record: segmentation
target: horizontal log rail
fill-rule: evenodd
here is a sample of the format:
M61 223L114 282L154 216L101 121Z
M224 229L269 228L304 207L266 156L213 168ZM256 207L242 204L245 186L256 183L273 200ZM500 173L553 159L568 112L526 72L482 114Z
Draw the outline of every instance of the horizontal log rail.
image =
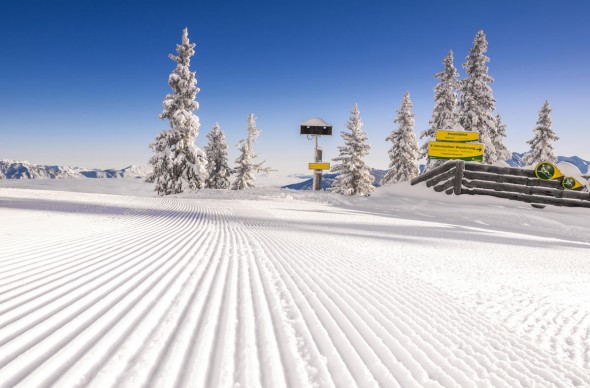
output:
M586 190L582 191L565 190L561 185L561 180L542 180L536 177L533 170L518 168L493 166L466 162L459 160L453 160L422 174L411 181L412 185L426 181L426 187L432 187L437 192L444 192L450 194L486 195L538 204L549 204L559 206L590 207L590 194Z
M500 183L485 181L463 179L462 182L463 186L470 188L480 188L489 190L521 193L526 194L547 196L557 198L566 198L586 201L590 201L590 194L582 192L555 189L551 188L534 186L527 186L505 183Z
M490 181L502 183L508 183L529 186L536 186L559 189L563 189L561 181L553 180L543 180L536 178L530 178L525 176L505 175L483 172L478 172L466 170L464 173L464 177L471 180Z
M455 161L448 161L442 165L431 170L427 171L415 178L411 180L411 185L414 185L430 179L435 177L449 170L454 167L455 167L456 163Z
M461 194L478 195L486 195L501 198L539 204L548 204L557 206L580 207L590 208L590 202L577 200L573 199L559 198L518 193L489 190L476 188L470 189L463 189Z
M454 187L454 180L452 179L436 186L434 186L434 190L437 192L445 191L446 190Z
M444 181L446 181L454 178L457 172L455 167L453 166L451 169L431 179L426 181L426 187L430 187Z
M490 165L485 165L477 163L465 163L465 169L469 171L487 172L497 174L529 177L532 178L536 178L535 171L531 170L519 168L507 167L502 167Z

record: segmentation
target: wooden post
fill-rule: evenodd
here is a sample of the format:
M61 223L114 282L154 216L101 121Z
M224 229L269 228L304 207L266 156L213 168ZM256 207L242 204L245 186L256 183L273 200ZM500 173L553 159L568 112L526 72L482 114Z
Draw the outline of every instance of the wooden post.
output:
M411 185L414 185L430 179L440 174L449 170L455 165L452 161L448 161L442 165L423 173L420 175L416 177L411 180Z
M314 170L313 181L313 191L317 191L321 190L322 169L318 170ZM317 162L322 162L322 151L318 146L318 137L319 136L315 135L314 160L317 164Z
M460 195L461 193L462 182L463 178L463 174L465 167L465 161L461 160L457 160L456 165L456 169L455 167L456 172L453 189L455 195Z

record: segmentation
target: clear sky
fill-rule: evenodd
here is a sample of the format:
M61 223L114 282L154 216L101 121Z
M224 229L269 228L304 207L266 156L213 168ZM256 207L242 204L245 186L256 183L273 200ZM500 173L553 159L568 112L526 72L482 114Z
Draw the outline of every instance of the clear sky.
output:
M395 128L393 121L405 90L411 92L416 118L416 134L427 128L433 105L434 74L442 69L442 60L450 48L455 52L455 65L464 77L463 63L477 31L483 29L487 35L490 75L496 79L492 87L499 112L508 126L506 143L511 151L525 151L542 104L547 98L553 107L553 128L562 139L554 145L558 154L590 159L590 30L588 1L388 1L384 0L210 1L50 1L5 0L0 15L0 41L3 54L0 63L0 157L37 163L106 168L145 164L152 153L147 144L169 123L158 118L163 97L171 90L166 81L175 64L167 57L181 40L182 29L188 26L190 39L198 45L190 66L198 75L201 130L196 144L205 146L207 132L218 121L229 139L232 162L237 155L235 145L246 133L248 112L253 112L262 131L256 150L268 165L284 173L306 172L307 162L312 161L312 143L298 134L298 123L316 115L334 125L335 136L321 138L325 160L333 158L352 105L357 102L373 150L367 160L371 167L386 168L388 163L386 136Z

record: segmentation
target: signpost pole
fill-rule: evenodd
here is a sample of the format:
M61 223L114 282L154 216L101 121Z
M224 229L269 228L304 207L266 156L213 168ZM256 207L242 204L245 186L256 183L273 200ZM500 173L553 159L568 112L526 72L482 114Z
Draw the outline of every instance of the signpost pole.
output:
M308 136L313 136L314 140L314 163L309 163L308 168L313 171L313 177L312 190L317 191L321 190L322 169L330 169L330 163L322 163L322 150L318 144L318 137L323 135L332 136L332 126L321 119L316 117L308 120L300 124L300 135L307 135L308 140L312 139Z
M313 191L317 191L321 190L321 186L322 170L320 169L318 170L314 170L313 181ZM316 163L321 162L322 162L322 151L323 150L319 149L318 142L318 135L314 135L315 144L314 151L314 159Z

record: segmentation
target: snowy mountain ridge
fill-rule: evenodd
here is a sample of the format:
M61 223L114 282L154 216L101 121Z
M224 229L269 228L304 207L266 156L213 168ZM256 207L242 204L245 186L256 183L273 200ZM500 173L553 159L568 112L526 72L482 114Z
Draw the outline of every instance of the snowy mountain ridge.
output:
M579 171L583 174L588 174L590 166L590 161L585 160L577 156L570 156L572 157L564 156L557 156L558 159L557 163L566 162L571 164L577 167ZM523 159L525 153L512 152L512 158L506 161L511 167L523 167L526 165Z
M38 165L23 161L10 160L0 159L0 179L73 179L96 178L144 178L152 169L148 166L136 166L132 165L121 169L92 169L76 167L49 165Z

